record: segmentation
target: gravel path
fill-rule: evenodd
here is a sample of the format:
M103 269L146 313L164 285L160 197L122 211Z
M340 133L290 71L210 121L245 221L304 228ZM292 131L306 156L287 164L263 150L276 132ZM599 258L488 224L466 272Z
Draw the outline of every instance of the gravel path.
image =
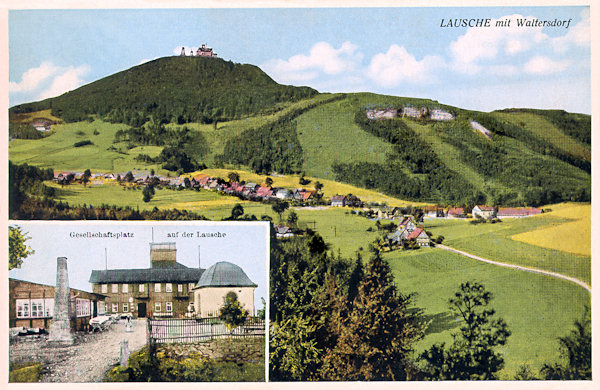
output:
M10 360L15 362L22 361L39 361L44 363L44 370L41 382L101 382L107 370L119 362L120 354L120 341L125 338L129 343L129 349L132 353L144 346L146 342L146 320L133 320L133 332L126 332L124 323L113 324L108 331L100 333L80 335L76 336L74 346L58 346L47 342L46 338L10 343Z
M437 247L467 257L480 261L508 268L511 268L527 272L535 273L545 275L552 277L569 281L578 285L586 289L591 294L591 286L584 282L576 278L568 276L558 273L535 268L531 267L527 267L523 266L500 262L487 259L462 251L449 247L444 245L438 244Z

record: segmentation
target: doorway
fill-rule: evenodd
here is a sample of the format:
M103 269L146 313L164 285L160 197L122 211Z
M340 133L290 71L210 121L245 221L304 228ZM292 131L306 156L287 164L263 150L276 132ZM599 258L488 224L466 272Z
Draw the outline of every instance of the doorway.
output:
M141 318L146 317L146 304L145 302L143 303L138 303L138 318Z

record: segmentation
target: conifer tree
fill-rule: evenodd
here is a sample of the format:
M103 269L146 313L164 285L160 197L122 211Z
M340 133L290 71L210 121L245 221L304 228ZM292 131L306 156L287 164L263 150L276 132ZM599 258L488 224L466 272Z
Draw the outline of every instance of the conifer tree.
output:
M423 337L423 326L418 322L419 311L408 311L412 296L404 296L397 291L389 265L376 253L367 265L364 276L358 287L358 293L353 303L347 318L342 326L337 345L325 356L322 370L323 378L331 380L408 380L416 371L410 359L414 343Z

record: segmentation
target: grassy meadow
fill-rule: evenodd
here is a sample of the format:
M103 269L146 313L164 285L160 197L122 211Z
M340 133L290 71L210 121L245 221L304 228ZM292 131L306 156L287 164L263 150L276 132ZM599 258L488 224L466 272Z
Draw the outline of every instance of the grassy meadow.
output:
M587 161L591 161L591 151L589 147L582 144L562 132L543 116L525 112L516 112L510 113L494 112L493 115L503 120L509 121L516 125L521 126L526 130L547 141L562 151L583 159Z
M436 219L425 220L425 228L436 236L441 235L445 237L444 244L488 259L547 270L578 278L591 284L591 260L590 256L566 252L549 246L545 247L511 238L522 233L535 232L539 229L551 229L563 232L565 222L571 222L562 214L550 213L524 218L505 219L501 222L494 224L472 224L465 220L453 219L446 220ZM583 253L585 245L589 248L589 242L585 238L585 227L580 239L573 241L570 245L580 247ZM547 238L540 242L548 242ZM589 233L589 221L587 229Z
M427 330L426 336L417 346L418 353L437 343L452 343L451 334L459 331L459 324L449 311L448 300L463 281L476 281L483 284L495 296L489 305L496 310L497 315L506 321L512 333L506 345L499 349L505 356L505 367L500 373L500 379L511 380L521 365L526 364L536 373L543 363L556 361L559 357L558 338L565 335L571 330L574 320L581 318L585 305L590 306L590 295L583 288L568 282L540 275L494 266L435 248L426 248L416 251L398 251L386 253L384 257L390 264L399 290L404 293L416 292L415 306L425 308L425 315L431 322Z
M588 257L591 256L591 204L583 204L566 203L557 205L547 206L553 210L537 218L546 218L561 217L570 220L558 225L552 224L548 227L541 227L534 230L514 235L510 238L514 240L546 248Z

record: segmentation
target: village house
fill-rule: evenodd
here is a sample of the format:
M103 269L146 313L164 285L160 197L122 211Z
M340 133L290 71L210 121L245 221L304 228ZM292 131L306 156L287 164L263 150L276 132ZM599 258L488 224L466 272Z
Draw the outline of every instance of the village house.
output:
M217 302L195 300L200 296L218 296L226 286L233 292L238 287L250 287L245 284L238 286L231 284L231 280L241 280L237 266L233 265L229 266L222 264L212 271L211 280L228 280L229 285L218 285L217 291L205 291L210 285L202 285L204 291L199 295L194 292L205 270L201 268L189 268L176 261L176 243L150 243L150 268L140 269L125 269L93 270L90 277L94 293L105 295L106 309L108 313L130 313L136 318L149 317L163 317L182 318L191 313L198 315L219 315L215 310L223 304L222 299ZM254 307L252 302L240 301L249 310ZM233 276L225 273L232 271Z
M41 120L37 120L31 123L31 125L38 131L43 132L47 132L51 130L51 124L49 121Z
M538 215L542 213L541 209L532 207L523 207L521 208L499 208L497 212L497 218L520 218L532 216L534 215Z
M495 211L494 207L490 206L480 205L476 205L472 210L472 215L475 219L479 217L485 219L493 218Z
M278 238L285 238L294 236L294 234L291 228L282 224L279 224L274 227L275 229L277 239Z
M345 205L345 196L343 195L336 195L330 198L332 208L333 207L344 207Z
M467 216L466 215L463 208L449 208L447 212L447 216L453 218L464 218Z
M408 234L406 238L407 241L414 240L416 241L419 246L429 246L430 244L430 239L426 232L422 229L417 227Z
M49 329L54 312L55 286L9 278L9 327L20 327ZM90 318L105 313L104 295L71 288L70 292L71 314L71 329L76 330L87 330Z
M422 208L424 217L431 218L441 218L445 217L445 213L443 207L439 206L426 206Z
M418 228L417 227L415 223L413 221L412 217L408 216L410 217L405 217L403 221L398 225L397 229L400 233L400 238L403 240L407 239L411 232Z

